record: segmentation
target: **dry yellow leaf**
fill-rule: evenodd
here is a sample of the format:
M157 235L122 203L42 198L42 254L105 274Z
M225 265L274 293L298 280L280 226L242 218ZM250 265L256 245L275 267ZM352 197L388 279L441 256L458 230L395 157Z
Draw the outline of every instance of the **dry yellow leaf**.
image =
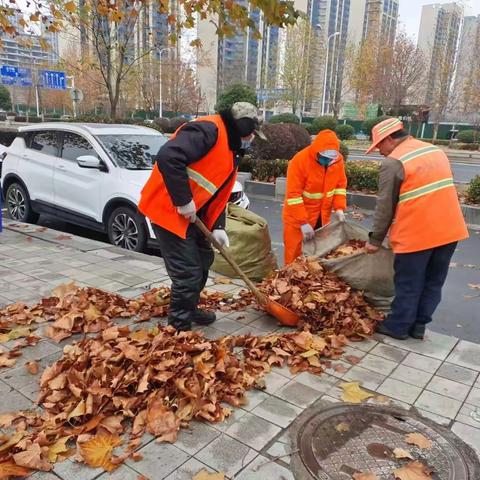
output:
M406 442L409 444L415 445L422 449L430 449L432 446L432 442L428 439L422 434L418 433L413 433L406 435Z
M361 388L359 382L352 382L348 383L344 383L339 386L343 389L343 393L341 399L345 402L350 403L359 404L369 398L373 397L374 395Z
M203 469L193 476L192 480L224 480L224 477L225 478L223 473L209 473L207 470Z
M312 349L310 350L309 350L300 354L301 357L306 358L312 357L317 355L320 353L316 350Z
M339 432L346 432L350 430L350 428L349 424L345 423L340 423L334 428Z
M68 1L64 6L65 10L69 13L75 13L77 8L76 3L73 1Z
M39 370L39 366L38 361L34 360L35 361L27 362L25 365L26 370L31 374L34 375L38 374Z
M432 480L432 470L428 467L418 461L414 461L401 468L395 470L394 473L396 480Z
M0 343L3 343L20 338L29 336L31 332L29 328L27 327L22 327L14 329L13 329L7 333L1 334L0 335Z
M77 405L74 410L71 411L68 415L67 419L69 420L73 418L85 415L86 411L86 405L84 400L82 399Z
M95 437L79 446L80 452L85 461L90 467L97 468L102 468L107 471L110 472L116 469L120 465L112 463L112 458L113 450L123 442L118 436L95 436Z
M369 473L354 473L353 476L353 480L379 480L377 476L375 474Z
M412 457L411 453L401 448L395 448L393 452L396 459L404 459L408 458L409 459L414 460L414 457Z
M53 444L49 446L48 451L48 460L52 463L53 463L57 462L59 454L64 453L68 451L68 447L66 445L70 437L71 436L66 436L60 438Z
M21 466L16 465L13 461L9 460L4 462L0 462L0 480L7 480L13 477L26 477L32 473L32 470Z

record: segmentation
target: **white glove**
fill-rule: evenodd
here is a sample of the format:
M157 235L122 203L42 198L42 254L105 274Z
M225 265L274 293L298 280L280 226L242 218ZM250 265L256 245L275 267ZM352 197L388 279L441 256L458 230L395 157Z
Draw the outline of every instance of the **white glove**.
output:
M196 206L193 200L192 199L189 203L183 206L177 206L177 212L192 223L195 223L196 219Z
M315 234L314 230L311 225L307 223L308 224L301 225L301 229L304 241L310 241L314 239Z
M212 234L214 238L222 247L227 247L227 249L230 245L228 235L227 235L225 230L221 229L216 229L212 231Z
M345 222L345 214L343 210L336 210L335 213L337 217L340 222Z

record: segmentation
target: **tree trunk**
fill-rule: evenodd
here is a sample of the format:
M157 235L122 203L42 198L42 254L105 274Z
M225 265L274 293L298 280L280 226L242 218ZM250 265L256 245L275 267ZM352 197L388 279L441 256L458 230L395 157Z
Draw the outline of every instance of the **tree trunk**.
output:
M437 122L435 122L433 132L433 140L437 140L439 128L439 123Z

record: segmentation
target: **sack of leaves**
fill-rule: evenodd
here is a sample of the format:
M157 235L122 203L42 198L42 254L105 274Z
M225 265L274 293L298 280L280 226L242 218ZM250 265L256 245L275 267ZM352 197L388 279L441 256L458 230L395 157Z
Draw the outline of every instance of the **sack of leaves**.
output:
M339 247L360 241L368 241L368 230L355 222L347 221L343 222L333 222L316 231L314 241L306 243L304 247L304 254L319 258L321 263L343 280L356 289L364 292L365 298L376 308L384 312L388 312L395 293L393 279L394 274L393 267L394 256L390 249L383 247L376 254L368 255L362 250L355 248L351 255L332 256L332 252L338 251Z

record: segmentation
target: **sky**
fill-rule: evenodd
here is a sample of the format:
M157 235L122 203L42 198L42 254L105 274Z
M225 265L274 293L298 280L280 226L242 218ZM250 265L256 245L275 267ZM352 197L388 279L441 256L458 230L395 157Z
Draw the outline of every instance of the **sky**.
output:
M422 6L435 3L451 3L453 0L400 0L400 21L404 24L408 34L417 38L420 24ZM480 15L480 0L463 0L466 6L465 15Z

